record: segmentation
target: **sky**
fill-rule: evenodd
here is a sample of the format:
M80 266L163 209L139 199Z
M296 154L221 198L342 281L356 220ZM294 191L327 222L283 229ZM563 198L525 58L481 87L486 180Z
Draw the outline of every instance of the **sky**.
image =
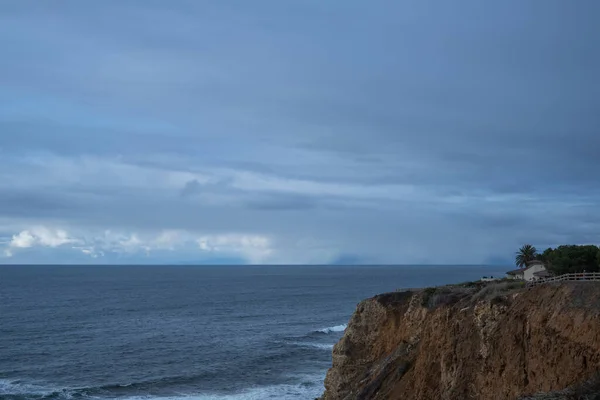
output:
M511 264L517 247L527 242L543 248L569 243L600 244L600 23L600 3L596 0L413 1L299 0L175 0L31 1L0 1L0 263L199 264Z

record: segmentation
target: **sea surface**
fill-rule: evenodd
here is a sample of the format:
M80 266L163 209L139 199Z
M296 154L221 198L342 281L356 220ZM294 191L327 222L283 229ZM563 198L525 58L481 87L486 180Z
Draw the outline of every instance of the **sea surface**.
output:
M331 363L331 349L342 335L347 322L359 301L376 294L401 288L421 287L477 279L484 275L499 274L503 271L497 267L427 266L197 266L2 266L0 270L0 399L197 399L201 400L312 399L322 394L325 374Z

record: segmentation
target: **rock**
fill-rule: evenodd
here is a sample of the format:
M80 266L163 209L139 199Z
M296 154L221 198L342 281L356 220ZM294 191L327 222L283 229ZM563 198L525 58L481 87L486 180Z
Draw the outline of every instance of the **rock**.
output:
M325 379L326 390L321 400L387 399L426 400L511 399L542 392L559 391L592 377L600 368L600 285L592 282L572 282L554 286L546 285L499 294L488 289L495 297L483 298L476 292L486 289L473 288L471 292L445 298L435 307L428 307L435 292L397 292L377 296L359 303L342 339L334 346L333 364Z

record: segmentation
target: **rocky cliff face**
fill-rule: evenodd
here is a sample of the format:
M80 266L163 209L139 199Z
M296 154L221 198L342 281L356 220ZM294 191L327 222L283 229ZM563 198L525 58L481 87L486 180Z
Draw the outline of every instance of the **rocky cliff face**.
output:
M488 288L457 288L435 293L433 289L416 292L399 292L380 295L360 303L350 321L344 336L333 348L333 365L326 376L323 400L378 399L397 399L418 400L514 399L530 394L560 390L589 378L600 369L600 284L591 282L577 282L568 284L502 291Z

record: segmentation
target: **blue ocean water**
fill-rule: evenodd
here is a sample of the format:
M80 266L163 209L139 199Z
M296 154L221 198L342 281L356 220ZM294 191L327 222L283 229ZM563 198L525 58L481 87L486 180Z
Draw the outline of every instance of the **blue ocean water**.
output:
M331 363L331 349L341 336L348 320L360 299L401 288L420 287L477 279L483 275L500 274L503 270L491 267L429 266L217 266L0 266L0 399L197 399L201 400L294 399L313 399L323 393L323 379Z

